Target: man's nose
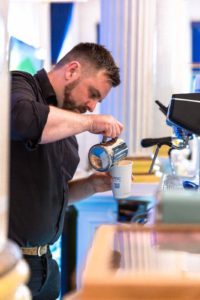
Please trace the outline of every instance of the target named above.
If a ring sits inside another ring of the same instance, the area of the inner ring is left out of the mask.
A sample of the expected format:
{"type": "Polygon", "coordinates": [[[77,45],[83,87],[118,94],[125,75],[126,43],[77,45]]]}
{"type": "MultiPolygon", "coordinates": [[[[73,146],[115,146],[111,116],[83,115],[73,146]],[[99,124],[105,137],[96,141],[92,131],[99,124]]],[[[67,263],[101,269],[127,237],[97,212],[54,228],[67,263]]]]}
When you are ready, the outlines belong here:
{"type": "Polygon", "coordinates": [[[90,101],[87,103],[87,107],[88,111],[93,112],[94,111],[97,104],[95,101],[90,101]]]}

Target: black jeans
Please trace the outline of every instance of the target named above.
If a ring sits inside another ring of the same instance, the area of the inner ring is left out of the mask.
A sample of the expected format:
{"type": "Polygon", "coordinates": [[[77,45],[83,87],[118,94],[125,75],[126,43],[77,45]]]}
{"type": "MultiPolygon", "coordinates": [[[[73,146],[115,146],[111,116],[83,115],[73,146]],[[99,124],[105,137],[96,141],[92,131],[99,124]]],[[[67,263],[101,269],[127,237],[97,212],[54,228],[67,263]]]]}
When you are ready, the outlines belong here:
{"type": "Polygon", "coordinates": [[[60,279],[60,274],[59,269],[57,263],[52,257],[50,250],[48,253],[40,257],[36,256],[32,256],[24,255],[24,257],[28,264],[29,265],[31,274],[30,279],[28,283],[28,286],[32,294],[33,300],[54,300],[59,296],[61,280],[60,279]]]}

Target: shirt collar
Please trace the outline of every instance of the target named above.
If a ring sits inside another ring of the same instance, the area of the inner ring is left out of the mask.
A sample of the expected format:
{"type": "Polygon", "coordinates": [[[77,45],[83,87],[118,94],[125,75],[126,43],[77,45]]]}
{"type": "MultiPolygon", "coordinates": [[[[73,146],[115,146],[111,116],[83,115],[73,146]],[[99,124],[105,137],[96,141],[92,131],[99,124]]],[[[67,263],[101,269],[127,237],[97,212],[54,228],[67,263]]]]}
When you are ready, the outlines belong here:
{"type": "Polygon", "coordinates": [[[48,105],[51,105],[58,106],[56,95],[54,90],[51,84],[47,75],[47,72],[43,69],[41,69],[34,75],[35,77],[38,81],[40,87],[42,91],[43,96],[45,99],[48,105]]]}

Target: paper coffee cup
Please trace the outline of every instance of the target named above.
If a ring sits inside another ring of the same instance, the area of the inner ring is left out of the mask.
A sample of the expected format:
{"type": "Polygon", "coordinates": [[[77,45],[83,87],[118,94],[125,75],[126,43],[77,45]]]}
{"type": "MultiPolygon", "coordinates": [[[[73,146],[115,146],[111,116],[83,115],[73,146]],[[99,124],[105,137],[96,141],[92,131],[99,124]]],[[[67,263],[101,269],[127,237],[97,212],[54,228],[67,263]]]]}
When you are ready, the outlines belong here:
{"type": "Polygon", "coordinates": [[[132,168],[133,162],[128,160],[122,160],[118,162],[118,163],[111,167],[110,172],[110,173],[112,177],[112,188],[113,196],[116,198],[126,198],[130,196],[131,194],[132,174],[132,168]]]}

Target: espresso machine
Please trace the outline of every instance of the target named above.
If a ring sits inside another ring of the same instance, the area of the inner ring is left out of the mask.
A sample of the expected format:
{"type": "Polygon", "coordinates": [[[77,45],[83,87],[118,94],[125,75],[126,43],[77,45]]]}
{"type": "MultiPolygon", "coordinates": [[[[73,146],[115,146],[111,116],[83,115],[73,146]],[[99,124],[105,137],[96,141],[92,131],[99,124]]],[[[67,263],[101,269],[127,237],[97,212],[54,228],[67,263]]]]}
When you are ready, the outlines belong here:
{"type": "MultiPolygon", "coordinates": [[[[173,135],[168,137],[145,139],[144,138],[141,142],[142,147],[156,146],[156,150],[153,157],[151,166],[148,173],[151,173],[157,156],[160,148],[164,145],[168,145],[171,149],[169,151],[173,149],[178,149],[180,150],[188,147],[190,141],[196,136],[200,136],[200,93],[184,93],[182,94],[173,94],[169,103],[168,107],[164,106],[161,102],[157,100],[155,101],[161,111],[166,117],[166,124],[173,128],[173,135]]],[[[196,167],[199,169],[199,166],[196,167]]]]}
{"type": "Polygon", "coordinates": [[[182,140],[186,140],[194,134],[198,135],[199,137],[200,133],[200,112],[199,114],[200,106],[200,93],[186,93],[184,94],[173,94],[171,100],[167,109],[167,124],[175,129],[176,134],[177,132],[177,137],[184,139],[182,140]]]}

